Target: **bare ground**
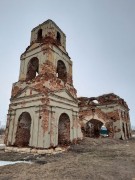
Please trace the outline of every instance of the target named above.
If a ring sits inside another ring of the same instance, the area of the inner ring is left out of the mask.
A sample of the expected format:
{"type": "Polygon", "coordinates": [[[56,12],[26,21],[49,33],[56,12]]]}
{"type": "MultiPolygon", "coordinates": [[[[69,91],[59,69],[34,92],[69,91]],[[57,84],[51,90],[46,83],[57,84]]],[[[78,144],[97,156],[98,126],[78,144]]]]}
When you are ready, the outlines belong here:
{"type": "Polygon", "coordinates": [[[72,145],[67,152],[59,154],[53,155],[37,155],[14,153],[5,153],[4,151],[0,151],[0,160],[5,160],[12,161],[21,160],[32,161],[32,164],[28,164],[20,163],[22,164],[9,165],[0,167],[0,180],[32,180],[40,179],[55,180],[83,180],[87,179],[94,180],[132,180],[135,176],[135,138],[128,141],[116,140],[104,138],[99,139],[85,138],[80,144],[72,145]]]}
{"type": "Polygon", "coordinates": [[[0,135],[0,144],[3,144],[4,142],[4,136],[0,135]]]}

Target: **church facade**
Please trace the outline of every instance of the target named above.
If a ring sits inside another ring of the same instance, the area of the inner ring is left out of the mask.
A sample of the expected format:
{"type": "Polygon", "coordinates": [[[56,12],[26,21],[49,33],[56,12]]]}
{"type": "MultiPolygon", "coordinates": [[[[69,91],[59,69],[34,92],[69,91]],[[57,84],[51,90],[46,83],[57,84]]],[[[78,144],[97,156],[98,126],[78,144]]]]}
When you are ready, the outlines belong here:
{"type": "Polygon", "coordinates": [[[31,41],[25,52],[21,56],[20,71],[19,78],[18,82],[14,83],[12,89],[11,102],[9,106],[6,130],[6,134],[5,141],[6,145],[11,146],[25,147],[27,146],[39,148],[44,148],[55,147],[62,144],[64,145],[82,138],[82,134],[79,122],[77,92],[73,85],[72,74],[72,62],[66,50],[66,36],[56,24],[52,20],[48,20],[36,27],[31,31],[31,41]]]}

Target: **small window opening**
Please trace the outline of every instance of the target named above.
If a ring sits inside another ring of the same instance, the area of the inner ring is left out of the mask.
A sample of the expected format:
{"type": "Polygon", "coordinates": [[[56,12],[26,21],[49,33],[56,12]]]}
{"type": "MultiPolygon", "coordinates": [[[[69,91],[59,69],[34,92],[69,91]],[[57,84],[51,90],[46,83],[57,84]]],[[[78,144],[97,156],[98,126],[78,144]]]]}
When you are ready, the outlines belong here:
{"type": "Polygon", "coordinates": [[[37,37],[38,40],[41,40],[42,38],[42,29],[39,29],[37,37]]]}
{"type": "Polygon", "coordinates": [[[61,36],[59,32],[57,32],[57,40],[60,44],[61,40],[61,36]]]}

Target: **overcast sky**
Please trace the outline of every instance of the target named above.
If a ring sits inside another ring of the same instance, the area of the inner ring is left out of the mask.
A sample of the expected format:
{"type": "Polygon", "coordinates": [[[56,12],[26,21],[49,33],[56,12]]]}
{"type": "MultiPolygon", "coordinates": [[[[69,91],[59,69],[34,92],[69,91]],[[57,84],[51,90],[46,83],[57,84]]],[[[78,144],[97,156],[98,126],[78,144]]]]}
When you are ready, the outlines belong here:
{"type": "Polygon", "coordinates": [[[6,116],[8,109],[9,101],[11,94],[12,83],[18,81],[20,62],[20,55],[24,52],[30,41],[30,34],[32,29],[39,24],[49,19],[51,19],[63,30],[67,37],[67,50],[73,62],[73,75],[74,85],[78,92],[78,96],[86,96],[88,97],[101,95],[105,93],[114,93],[125,99],[130,109],[130,114],[132,126],[135,126],[135,0],[58,0],[5,0],[1,0],[0,3],[0,67],[1,86],[0,91],[0,120],[4,125],[6,122],[6,116]]]}

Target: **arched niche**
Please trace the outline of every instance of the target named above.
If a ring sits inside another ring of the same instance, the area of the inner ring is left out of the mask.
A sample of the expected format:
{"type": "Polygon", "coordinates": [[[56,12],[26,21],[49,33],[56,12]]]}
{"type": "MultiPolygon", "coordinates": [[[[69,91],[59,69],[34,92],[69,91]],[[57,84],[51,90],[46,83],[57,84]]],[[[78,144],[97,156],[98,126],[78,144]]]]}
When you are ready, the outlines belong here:
{"type": "Polygon", "coordinates": [[[67,145],[70,141],[70,120],[69,116],[65,113],[62,113],[59,118],[58,129],[58,144],[61,145],[67,145]]]}
{"type": "Polygon", "coordinates": [[[29,146],[30,135],[31,123],[31,117],[29,113],[27,112],[23,112],[20,116],[18,120],[18,123],[16,135],[15,145],[19,147],[25,147],[29,146]]]}

